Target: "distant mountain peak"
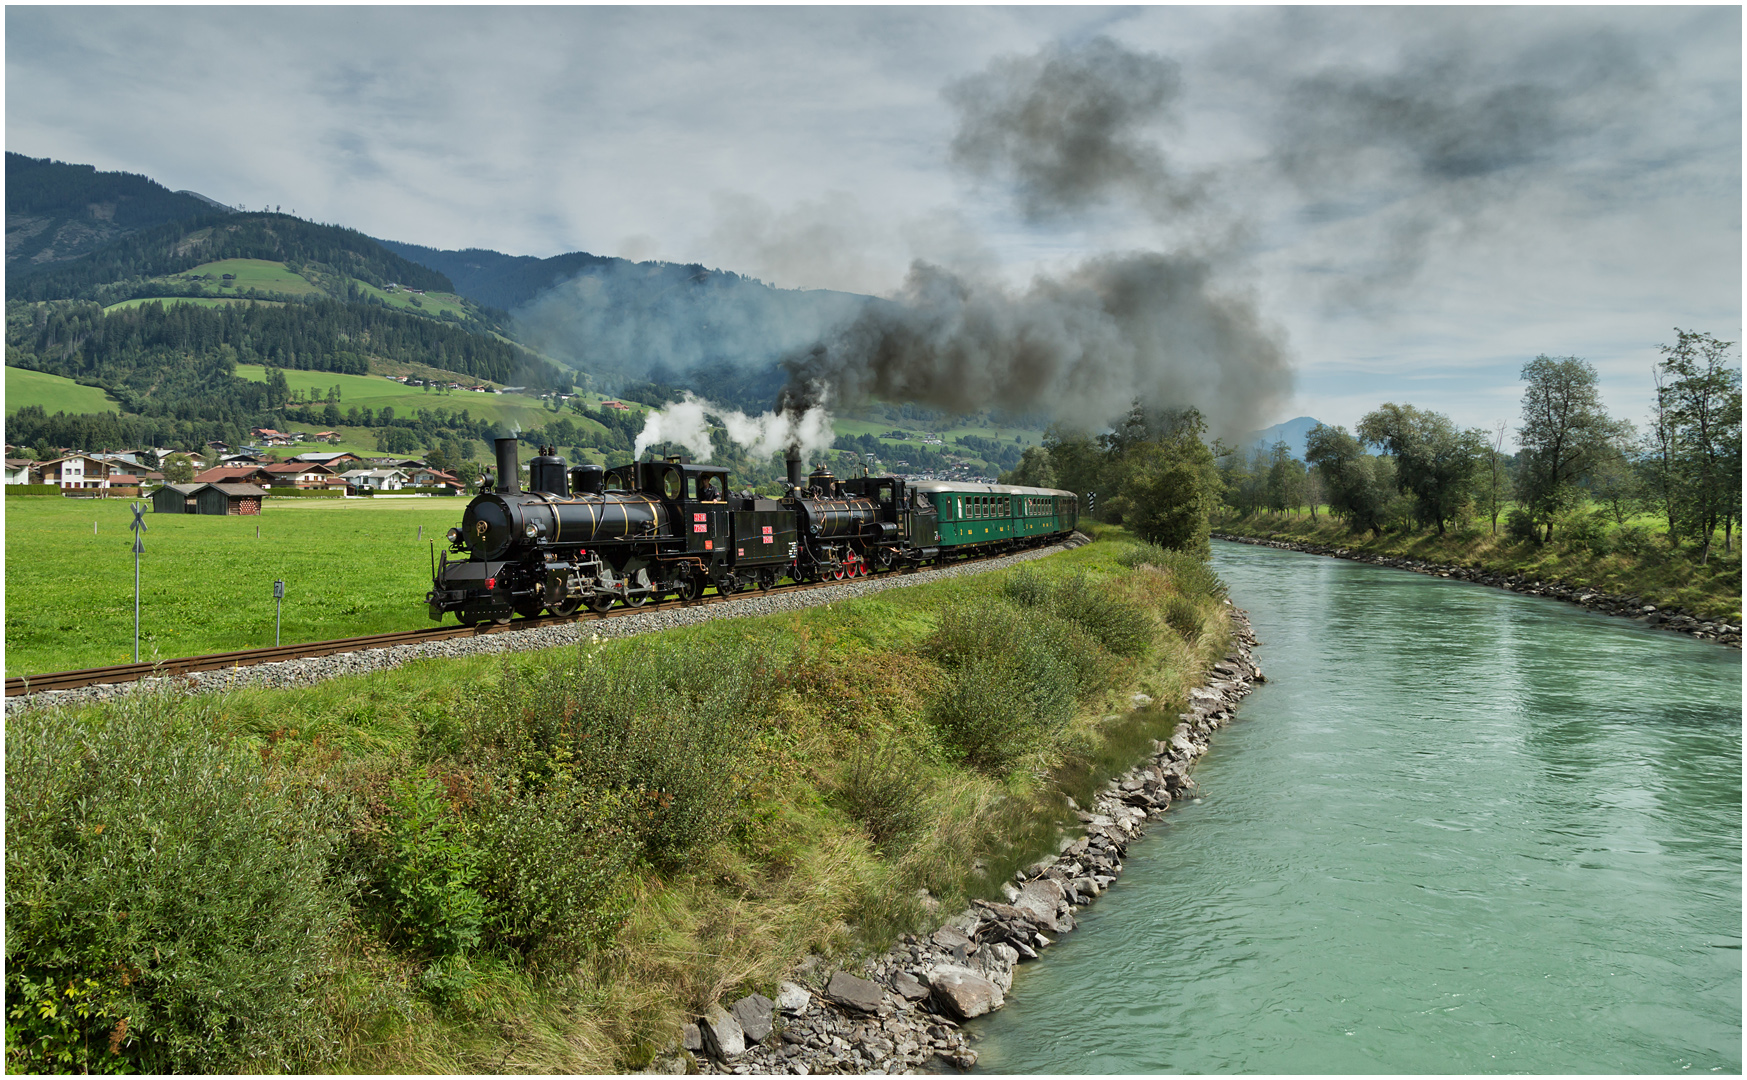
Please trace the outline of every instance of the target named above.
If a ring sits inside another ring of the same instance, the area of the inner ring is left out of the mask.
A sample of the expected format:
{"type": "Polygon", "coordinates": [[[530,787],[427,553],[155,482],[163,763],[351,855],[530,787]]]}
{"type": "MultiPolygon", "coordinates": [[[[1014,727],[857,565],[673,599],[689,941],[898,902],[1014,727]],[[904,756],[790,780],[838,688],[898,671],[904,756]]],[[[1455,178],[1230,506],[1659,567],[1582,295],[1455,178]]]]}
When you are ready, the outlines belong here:
{"type": "Polygon", "coordinates": [[[184,189],[176,192],[176,194],[190,197],[200,200],[213,207],[229,212],[236,212],[236,208],[212,198],[191,190],[184,189]]]}

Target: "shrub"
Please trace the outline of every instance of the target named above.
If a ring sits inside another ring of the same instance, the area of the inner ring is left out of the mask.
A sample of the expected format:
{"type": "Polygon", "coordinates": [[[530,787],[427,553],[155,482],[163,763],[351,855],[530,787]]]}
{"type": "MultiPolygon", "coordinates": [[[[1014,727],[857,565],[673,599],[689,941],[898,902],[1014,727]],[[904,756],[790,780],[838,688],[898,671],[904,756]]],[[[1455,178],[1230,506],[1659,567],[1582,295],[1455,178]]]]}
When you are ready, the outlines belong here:
{"type": "Polygon", "coordinates": [[[584,647],[570,660],[542,668],[507,671],[475,737],[497,748],[506,769],[538,785],[567,769],[589,790],[623,795],[634,809],[643,853],[660,867],[677,867],[686,855],[724,834],[733,824],[740,794],[739,763],[749,726],[745,718],[768,703],[774,667],[769,657],[753,648],[719,650],[706,655],[627,648],[590,651],[584,647]]]}
{"type": "Polygon", "coordinates": [[[1117,556],[1119,562],[1128,567],[1150,565],[1166,572],[1181,593],[1190,597],[1205,596],[1222,601],[1226,596],[1226,586],[1212,569],[1210,562],[1189,552],[1171,550],[1152,545],[1131,545],[1117,556]]]}
{"type": "Polygon", "coordinates": [[[474,883],[479,873],[479,855],[470,841],[465,822],[452,811],[435,778],[423,777],[395,785],[393,811],[390,821],[389,857],[383,870],[383,891],[392,910],[398,945],[433,960],[459,954],[479,944],[484,908],[474,883]]]}
{"type": "Polygon", "coordinates": [[[1033,607],[1047,604],[1051,597],[1051,590],[1047,579],[1036,570],[1028,566],[1022,566],[1013,570],[1003,583],[1003,594],[1009,599],[1023,606],[1033,607]]]}
{"type": "Polygon", "coordinates": [[[1040,747],[1071,718],[1083,675],[1071,657],[1074,646],[1085,647],[1084,635],[1077,641],[1062,620],[1019,611],[998,602],[947,611],[937,632],[925,643],[925,651],[949,669],[950,675],[928,705],[928,720],[945,742],[973,767],[993,774],[1003,771],[1020,757],[1040,747]]]}
{"type": "Polygon", "coordinates": [[[851,757],[831,793],[831,801],[866,829],[875,847],[890,854],[901,851],[927,818],[925,801],[918,789],[917,778],[921,771],[920,763],[892,746],[861,746],[851,757]]]}
{"type": "Polygon", "coordinates": [[[1505,531],[1508,538],[1517,543],[1540,543],[1541,532],[1533,517],[1526,511],[1516,507],[1507,514],[1505,531]]]}
{"type": "Polygon", "coordinates": [[[215,736],[207,705],[136,693],[81,720],[62,710],[33,710],[8,718],[6,765],[6,997],[10,1070],[55,1072],[78,1068],[164,1072],[296,1071],[326,1056],[333,1043],[316,1002],[345,903],[326,871],[333,830],[332,804],[292,774],[266,764],[250,746],[215,736]],[[49,1003],[59,1007],[52,1019],[41,1015],[49,1003]]]}
{"type": "Polygon", "coordinates": [[[1187,641],[1193,642],[1199,635],[1202,624],[1201,612],[1192,601],[1182,596],[1173,596],[1166,602],[1165,621],[1169,626],[1187,641]]]}
{"type": "Polygon", "coordinates": [[[1155,628],[1151,616],[1143,606],[1115,595],[1081,571],[1057,580],[1053,588],[1052,607],[1059,614],[1080,626],[1111,653],[1119,657],[1132,658],[1143,656],[1152,644],[1155,628]]]}
{"type": "Polygon", "coordinates": [[[509,784],[487,800],[480,814],[481,888],[488,910],[486,925],[493,942],[513,949],[534,963],[561,966],[611,942],[628,914],[628,902],[619,885],[637,850],[637,832],[621,796],[590,792],[568,772],[535,789],[509,784]]]}

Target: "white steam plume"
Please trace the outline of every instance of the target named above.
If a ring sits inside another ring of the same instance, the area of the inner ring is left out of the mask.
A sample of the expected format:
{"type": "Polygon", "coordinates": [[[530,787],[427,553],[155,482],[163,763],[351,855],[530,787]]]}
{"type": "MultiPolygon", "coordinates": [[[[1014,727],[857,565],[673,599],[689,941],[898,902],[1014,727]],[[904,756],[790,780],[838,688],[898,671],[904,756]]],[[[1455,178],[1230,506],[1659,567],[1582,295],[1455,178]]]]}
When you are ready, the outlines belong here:
{"type": "Polygon", "coordinates": [[[795,444],[806,457],[829,450],[835,440],[831,420],[823,398],[800,412],[768,412],[754,417],[707,401],[687,392],[682,400],[663,410],[651,411],[634,445],[634,456],[639,458],[648,447],[658,442],[675,442],[690,449],[698,462],[708,462],[713,454],[708,417],[714,417],[725,429],[730,439],[756,457],[767,458],[795,444]]]}

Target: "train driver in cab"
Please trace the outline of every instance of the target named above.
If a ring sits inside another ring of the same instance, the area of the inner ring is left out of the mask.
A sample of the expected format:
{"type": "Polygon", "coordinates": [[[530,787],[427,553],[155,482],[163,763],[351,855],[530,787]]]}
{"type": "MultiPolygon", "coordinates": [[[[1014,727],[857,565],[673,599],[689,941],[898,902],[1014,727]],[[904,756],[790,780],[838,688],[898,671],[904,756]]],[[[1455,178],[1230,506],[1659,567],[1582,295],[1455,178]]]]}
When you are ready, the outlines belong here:
{"type": "Polygon", "coordinates": [[[721,477],[712,475],[704,479],[699,492],[699,500],[707,502],[724,501],[721,477]]]}

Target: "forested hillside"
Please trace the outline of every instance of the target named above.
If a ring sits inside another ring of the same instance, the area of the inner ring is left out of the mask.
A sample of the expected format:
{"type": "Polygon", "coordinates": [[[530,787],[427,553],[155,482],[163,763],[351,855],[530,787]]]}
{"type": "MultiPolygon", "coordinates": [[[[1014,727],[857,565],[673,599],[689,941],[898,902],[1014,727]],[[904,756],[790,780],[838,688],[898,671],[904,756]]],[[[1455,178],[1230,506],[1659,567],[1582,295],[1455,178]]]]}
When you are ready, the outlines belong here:
{"type": "Polygon", "coordinates": [[[7,275],[9,283],[109,244],[127,234],[175,220],[212,215],[217,207],[193,193],[173,192],[143,176],[120,172],[100,172],[93,167],[6,153],[7,275]]]}
{"type": "Polygon", "coordinates": [[[208,214],[147,229],[64,264],[7,284],[7,300],[83,299],[108,304],[134,298],[201,294],[199,286],[151,280],[185,272],[202,264],[223,259],[257,259],[283,262],[294,269],[309,265],[326,271],[342,299],[346,277],[382,287],[393,282],[413,288],[450,292],[454,289],[447,277],[399,257],[362,233],[338,226],[313,224],[280,213],[208,214]]]}

